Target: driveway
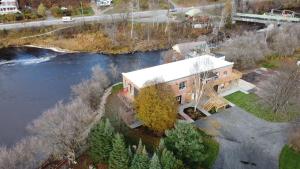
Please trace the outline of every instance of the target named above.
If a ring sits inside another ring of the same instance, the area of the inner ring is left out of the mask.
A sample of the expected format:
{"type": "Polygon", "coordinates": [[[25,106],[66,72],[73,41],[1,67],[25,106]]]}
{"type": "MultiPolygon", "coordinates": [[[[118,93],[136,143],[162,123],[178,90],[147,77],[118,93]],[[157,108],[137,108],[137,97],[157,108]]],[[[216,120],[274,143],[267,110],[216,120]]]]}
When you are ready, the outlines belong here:
{"type": "Polygon", "coordinates": [[[287,142],[287,132],[288,123],[273,123],[264,121],[237,107],[232,107],[223,111],[213,115],[206,119],[199,120],[195,122],[196,126],[207,131],[210,134],[215,135],[220,144],[220,153],[213,168],[216,169],[278,169],[278,162],[280,151],[287,142]]]}

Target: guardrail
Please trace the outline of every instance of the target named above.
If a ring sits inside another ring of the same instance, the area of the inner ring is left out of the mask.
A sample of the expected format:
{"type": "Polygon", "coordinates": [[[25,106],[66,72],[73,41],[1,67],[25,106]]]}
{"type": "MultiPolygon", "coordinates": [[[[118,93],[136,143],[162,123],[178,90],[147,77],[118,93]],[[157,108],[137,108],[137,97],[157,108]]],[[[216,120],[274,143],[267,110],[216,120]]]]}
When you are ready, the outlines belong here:
{"type": "Polygon", "coordinates": [[[271,22],[276,22],[283,23],[287,22],[294,23],[300,23],[300,18],[294,17],[285,16],[279,15],[265,15],[267,14],[262,15],[254,14],[241,13],[237,13],[233,16],[233,20],[237,21],[252,22],[266,23],[271,22]]]}

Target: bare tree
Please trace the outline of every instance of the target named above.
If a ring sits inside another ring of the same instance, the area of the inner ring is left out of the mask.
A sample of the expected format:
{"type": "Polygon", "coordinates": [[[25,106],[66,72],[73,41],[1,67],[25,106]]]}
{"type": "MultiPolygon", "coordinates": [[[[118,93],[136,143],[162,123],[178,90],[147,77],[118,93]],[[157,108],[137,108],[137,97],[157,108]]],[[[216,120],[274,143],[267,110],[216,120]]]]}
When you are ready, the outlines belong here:
{"type": "Polygon", "coordinates": [[[90,80],[83,81],[81,84],[73,88],[74,94],[70,102],[66,103],[59,102],[55,107],[45,112],[37,119],[32,122],[27,128],[33,135],[23,139],[12,148],[0,147],[0,168],[3,169],[20,169],[18,168],[27,169],[38,168],[44,160],[48,158],[50,155],[59,159],[64,158],[74,161],[76,153],[79,152],[86,139],[91,124],[98,113],[99,103],[95,103],[101,101],[101,97],[105,88],[109,85],[109,81],[104,72],[98,66],[92,68],[92,76],[90,80]]]}
{"type": "Polygon", "coordinates": [[[262,34],[257,34],[253,32],[246,32],[243,36],[239,36],[229,40],[229,41],[225,42],[224,47],[223,49],[226,54],[227,55],[229,60],[234,61],[236,66],[239,68],[244,69],[251,68],[255,66],[257,62],[263,60],[268,52],[268,48],[266,42],[265,44],[264,35],[262,34]]]}
{"type": "Polygon", "coordinates": [[[110,82],[105,73],[100,67],[98,64],[97,66],[93,67],[92,70],[92,76],[90,80],[88,80],[84,81],[79,84],[72,87],[73,94],[75,97],[79,97],[85,103],[94,110],[97,110],[100,103],[101,96],[103,93],[105,88],[108,87],[108,86],[110,82]]]}
{"type": "Polygon", "coordinates": [[[114,80],[114,81],[118,80],[119,76],[118,68],[117,65],[116,65],[113,63],[112,63],[109,65],[111,74],[114,80]]]}
{"type": "Polygon", "coordinates": [[[163,57],[164,61],[164,63],[169,63],[181,60],[185,59],[184,58],[184,56],[178,53],[173,50],[170,50],[165,52],[163,57]]]}
{"type": "Polygon", "coordinates": [[[288,108],[290,102],[298,96],[299,96],[300,84],[300,67],[298,66],[294,63],[283,63],[280,67],[276,74],[274,75],[263,85],[262,89],[262,96],[266,103],[267,103],[272,107],[272,111],[277,114],[280,112],[285,113],[287,112],[287,106],[288,108]]]}
{"type": "Polygon", "coordinates": [[[5,147],[0,147],[0,168],[3,169],[19,169],[17,168],[28,169],[37,168],[42,164],[40,163],[48,157],[47,145],[44,144],[42,140],[41,140],[36,137],[26,137],[17,143],[13,148],[9,149],[5,147]]]}
{"type": "Polygon", "coordinates": [[[211,67],[213,66],[211,60],[208,58],[204,58],[199,61],[199,62],[195,64],[191,71],[193,74],[193,88],[192,90],[193,94],[194,106],[194,110],[195,112],[197,108],[202,100],[207,82],[207,81],[209,77],[211,67]]]}
{"type": "Polygon", "coordinates": [[[59,103],[53,108],[43,113],[41,117],[33,121],[33,122],[28,128],[32,134],[36,135],[40,139],[46,141],[49,146],[52,145],[51,153],[59,158],[63,158],[70,154],[75,154],[79,149],[82,144],[84,139],[82,135],[89,125],[95,116],[96,113],[89,108],[81,99],[76,99],[67,104],[59,103]]]}
{"type": "Polygon", "coordinates": [[[270,49],[272,49],[273,53],[274,53],[280,56],[288,56],[292,55],[299,47],[300,45],[300,26],[298,25],[290,25],[279,28],[277,28],[270,32],[269,36],[268,36],[267,40],[269,44],[270,49]]]}

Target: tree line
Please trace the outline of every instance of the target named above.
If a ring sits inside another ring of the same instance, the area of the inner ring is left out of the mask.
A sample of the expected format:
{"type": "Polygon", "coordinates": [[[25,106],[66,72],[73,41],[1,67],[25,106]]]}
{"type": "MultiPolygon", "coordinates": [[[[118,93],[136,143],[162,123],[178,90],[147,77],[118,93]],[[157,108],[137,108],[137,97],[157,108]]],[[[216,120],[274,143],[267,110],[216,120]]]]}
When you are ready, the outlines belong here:
{"type": "Polygon", "coordinates": [[[72,96],[68,103],[60,102],[53,108],[48,110],[30,124],[28,128],[31,134],[14,145],[11,149],[4,146],[0,147],[0,168],[11,169],[27,169],[38,168],[44,161],[50,157],[53,159],[62,159],[67,157],[74,159],[81,150],[85,144],[87,135],[85,130],[89,130],[91,122],[99,112],[99,106],[104,90],[109,86],[110,82],[103,70],[98,66],[92,67],[92,74],[91,79],[85,80],[72,88],[72,96]]]}
{"type": "Polygon", "coordinates": [[[183,122],[178,122],[173,129],[165,131],[166,137],[161,140],[159,147],[155,150],[153,154],[147,152],[147,150],[140,140],[138,146],[126,144],[126,141],[122,135],[116,132],[107,119],[101,121],[92,129],[88,139],[89,150],[87,154],[92,158],[94,165],[107,164],[109,169],[187,169],[189,168],[194,169],[198,168],[207,157],[206,153],[207,149],[204,144],[202,135],[193,125],[183,122]]]}

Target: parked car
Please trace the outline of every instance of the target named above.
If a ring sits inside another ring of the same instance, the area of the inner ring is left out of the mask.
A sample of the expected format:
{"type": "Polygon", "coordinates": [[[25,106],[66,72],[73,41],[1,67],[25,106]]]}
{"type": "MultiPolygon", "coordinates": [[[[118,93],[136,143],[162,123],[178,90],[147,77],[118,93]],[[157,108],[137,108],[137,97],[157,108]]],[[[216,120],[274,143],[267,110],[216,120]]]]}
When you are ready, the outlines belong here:
{"type": "Polygon", "coordinates": [[[68,16],[64,16],[63,18],[62,16],[62,21],[65,22],[70,22],[75,21],[71,18],[73,17],[68,16]]]}
{"type": "Polygon", "coordinates": [[[168,10],[171,12],[177,12],[177,9],[176,8],[172,8],[168,10]]]}

